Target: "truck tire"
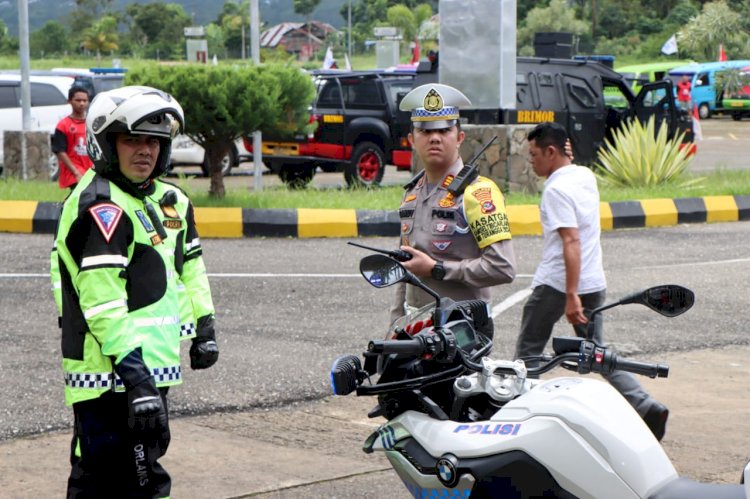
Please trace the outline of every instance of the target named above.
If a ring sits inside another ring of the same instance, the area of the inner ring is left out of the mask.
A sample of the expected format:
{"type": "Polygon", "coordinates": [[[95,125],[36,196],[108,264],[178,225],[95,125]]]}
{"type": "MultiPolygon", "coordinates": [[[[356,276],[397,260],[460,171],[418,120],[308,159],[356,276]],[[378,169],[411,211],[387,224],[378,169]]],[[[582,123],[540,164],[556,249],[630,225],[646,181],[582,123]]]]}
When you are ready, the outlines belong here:
{"type": "Polygon", "coordinates": [[[709,107],[708,103],[701,103],[698,108],[699,118],[702,119],[707,119],[711,117],[711,111],[709,107]]]}
{"type": "Polygon", "coordinates": [[[371,142],[363,142],[355,146],[349,163],[346,164],[344,172],[345,179],[349,187],[367,187],[379,185],[384,175],[386,163],[384,154],[381,148],[377,145],[371,142]]]}
{"type": "Polygon", "coordinates": [[[310,182],[314,176],[315,170],[315,165],[282,165],[279,170],[279,176],[287,187],[293,189],[298,189],[305,188],[310,182]]]}
{"type": "MultiPolygon", "coordinates": [[[[221,163],[221,168],[222,176],[226,176],[230,175],[232,167],[236,164],[237,160],[237,153],[233,146],[228,153],[222,158],[221,163]]],[[[201,165],[201,170],[204,177],[210,176],[210,167],[208,163],[208,155],[204,153],[204,159],[201,165]]]]}

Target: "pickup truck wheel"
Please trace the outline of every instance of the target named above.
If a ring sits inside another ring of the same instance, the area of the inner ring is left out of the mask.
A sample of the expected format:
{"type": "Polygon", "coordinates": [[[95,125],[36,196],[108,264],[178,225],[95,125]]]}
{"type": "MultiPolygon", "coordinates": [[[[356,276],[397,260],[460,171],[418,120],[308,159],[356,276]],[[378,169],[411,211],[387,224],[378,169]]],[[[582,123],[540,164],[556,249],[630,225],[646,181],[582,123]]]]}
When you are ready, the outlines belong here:
{"type": "Polygon", "coordinates": [[[385,169],[385,157],[383,152],[380,147],[373,143],[369,142],[364,142],[359,144],[355,147],[350,161],[345,167],[345,180],[350,187],[372,186],[379,185],[383,177],[385,169]]]}
{"type": "Polygon", "coordinates": [[[315,166],[302,165],[294,166],[285,165],[280,168],[279,172],[279,176],[284,183],[291,189],[298,189],[305,188],[310,182],[314,176],[315,166]]]}
{"type": "Polygon", "coordinates": [[[698,111],[700,119],[706,119],[710,118],[711,114],[711,112],[708,104],[707,103],[703,103],[699,105],[698,111]]]}
{"type": "MultiPolygon", "coordinates": [[[[230,173],[232,168],[236,163],[237,157],[237,153],[233,148],[221,159],[221,168],[222,176],[228,176],[230,173]]],[[[201,169],[204,177],[210,176],[210,167],[208,163],[208,155],[204,153],[204,159],[201,165],[201,169]]]]}

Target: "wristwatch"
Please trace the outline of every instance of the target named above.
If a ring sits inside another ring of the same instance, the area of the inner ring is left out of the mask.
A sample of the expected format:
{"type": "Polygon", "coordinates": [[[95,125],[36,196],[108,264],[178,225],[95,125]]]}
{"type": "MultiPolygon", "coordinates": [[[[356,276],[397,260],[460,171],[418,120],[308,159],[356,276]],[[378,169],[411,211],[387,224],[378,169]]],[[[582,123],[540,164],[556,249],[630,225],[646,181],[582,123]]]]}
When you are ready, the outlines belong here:
{"type": "Polygon", "coordinates": [[[436,261],[435,265],[431,271],[431,275],[433,279],[438,280],[443,280],[446,272],[442,261],[436,261]]]}

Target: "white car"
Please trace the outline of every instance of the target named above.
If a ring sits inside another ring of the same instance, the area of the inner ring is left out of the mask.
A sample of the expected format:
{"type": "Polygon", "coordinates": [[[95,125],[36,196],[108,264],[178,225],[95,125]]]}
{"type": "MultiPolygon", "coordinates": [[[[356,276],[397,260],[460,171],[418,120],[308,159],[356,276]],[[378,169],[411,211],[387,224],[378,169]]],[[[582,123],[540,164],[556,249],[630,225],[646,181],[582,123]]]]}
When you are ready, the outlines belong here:
{"type": "MultiPolygon", "coordinates": [[[[170,169],[179,166],[200,166],[204,176],[209,176],[209,167],[204,149],[199,145],[185,135],[179,135],[173,140],[171,154],[170,169]]],[[[241,138],[235,141],[234,146],[230,152],[222,159],[221,166],[222,175],[226,176],[230,174],[232,168],[239,165],[240,161],[250,158],[253,155],[247,151],[241,138]]]]}
{"type": "MultiPolygon", "coordinates": [[[[67,101],[68,91],[74,82],[74,78],[66,76],[46,76],[30,75],[31,107],[30,131],[45,131],[52,135],[59,120],[71,113],[71,108],[67,101]]],[[[3,162],[4,130],[22,130],[21,83],[21,74],[0,73],[0,166],[3,162]]],[[[52,155],[51,167],[53,180],[57,175],[57,164],[56,157],[52,155]]]]}

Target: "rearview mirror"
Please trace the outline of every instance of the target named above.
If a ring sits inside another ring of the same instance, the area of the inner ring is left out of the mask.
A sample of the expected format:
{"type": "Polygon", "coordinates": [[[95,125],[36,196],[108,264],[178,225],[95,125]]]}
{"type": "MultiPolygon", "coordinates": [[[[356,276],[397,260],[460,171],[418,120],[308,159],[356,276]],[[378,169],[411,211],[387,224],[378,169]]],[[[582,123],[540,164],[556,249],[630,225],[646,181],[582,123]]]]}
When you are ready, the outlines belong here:
{"type": "Polygon", "coordinates": [[[662,285],[647,289],[624,298],[619,302],[623,304],[634,303],[639,303],[645,305],[664,316],[671,317],[675,317],[690,309],[694,303],[694,294],[690,289],[677,285],[662,285]]]}
{"type": "Polygon", "coordinates": [[[381,288],[389,286],[402,281],[406,276],[406,269],[397,261],[384,255],[370,255],[361,259],[360,264],[360,271],[364,278],[372,285],[377,288],[381,288]]]}

